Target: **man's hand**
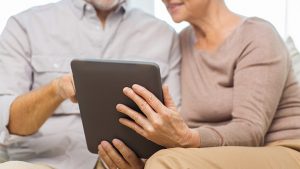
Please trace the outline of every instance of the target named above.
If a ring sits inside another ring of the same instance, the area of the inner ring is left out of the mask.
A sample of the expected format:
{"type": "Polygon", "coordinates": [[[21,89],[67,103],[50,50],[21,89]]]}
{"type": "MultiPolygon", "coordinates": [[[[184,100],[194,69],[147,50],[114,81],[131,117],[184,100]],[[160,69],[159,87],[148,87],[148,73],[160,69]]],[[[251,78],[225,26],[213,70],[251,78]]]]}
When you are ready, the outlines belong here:
{"type": "Polygon", "coordinates": [[[56,86],[56,91],[58,96],[65,100],[66,99],[70,99],[73,103],[77,103],[76,93],[74,85],[73,77],[72,74],[67,74],[53,81],[55,86],[56,86]]]}
{"type": "Polygon", "coordinates": [[[105,163],[109,168],[110,169],[143,169],[145,164],[142,160],[138,158],[134,152],[130,149],[121,141],[115,138],[112,142],[116,149],[108,142],[106,141],[102,141],[100,145],[98,146],[99,152],[98,151],[99,156],[105,163]]]}

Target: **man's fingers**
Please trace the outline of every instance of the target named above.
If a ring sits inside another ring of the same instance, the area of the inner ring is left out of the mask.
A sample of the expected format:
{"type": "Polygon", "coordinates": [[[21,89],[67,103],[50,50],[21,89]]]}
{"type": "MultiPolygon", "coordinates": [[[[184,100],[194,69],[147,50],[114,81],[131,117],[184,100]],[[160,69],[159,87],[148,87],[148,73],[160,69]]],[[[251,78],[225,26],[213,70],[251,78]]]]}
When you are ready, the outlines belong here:
{"type": "Polygon", "coordinates": [[[108,156],[107,152],[106,152],[101,144],[100,144],[98,148],[99,150],[99,155],[101,158],[105,163],[108,167],[110,169],[117,169],[117,166],[113,163],[112,159],[108,156]]]}
{"type": "Polygon", "coordinates": [[[140,160],[133,151],[129,148],[121,141],[117,139],[114,139],[112,142],[113,144],[118,150],[122,155],[123,157],[131,166],[137,164],[139,161],[140,160]]]}
{"type": "Polygon", "coordinates": [[[76,100],[71,98],[76,95],[76,93],[73,80],[72,74],[67,74],[69,75],[65,75],[59,78],[57,83],[58,91],[58,95],[64,99],[68,99],[68,97],[72,101],[76,102],[76,100]]]}
{"type": "Polygon", "coordinates": [[[119,168],[127,168],[128,166],[127,162],[123,159],[120,155],[111,144],[105,141],[102,141],[101,143],[101,147],[102,146],[106,153],[115,165],[119,168]]]}
{"type": "Polygon", "coordinates": [[[75,96],[71,97],[70,100],[74,103],[78,103],[77,97],[75,96]]]}

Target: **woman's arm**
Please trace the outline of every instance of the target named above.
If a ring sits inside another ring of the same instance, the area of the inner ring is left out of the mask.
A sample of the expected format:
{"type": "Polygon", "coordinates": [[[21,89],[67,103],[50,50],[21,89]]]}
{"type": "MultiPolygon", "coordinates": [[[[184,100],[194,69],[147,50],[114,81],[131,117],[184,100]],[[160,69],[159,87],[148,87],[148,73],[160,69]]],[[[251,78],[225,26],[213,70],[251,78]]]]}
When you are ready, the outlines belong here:
{"type": "Polygon", "coordinates": [[[237,61],[236,68],[234,72],[233,99],[233,105],[232,120],[225,125],[214,127],[201,127],[197,129],[201,137],[201,146],[255,146],[264,145],[264,138],[271,124],[283,93],[288,73],[291,69],[286,48],[280,37],[269,24],[265,24],[259,28],[261,29],[254,32],[252,39],[248,43],[243,53],[237,61]]]}

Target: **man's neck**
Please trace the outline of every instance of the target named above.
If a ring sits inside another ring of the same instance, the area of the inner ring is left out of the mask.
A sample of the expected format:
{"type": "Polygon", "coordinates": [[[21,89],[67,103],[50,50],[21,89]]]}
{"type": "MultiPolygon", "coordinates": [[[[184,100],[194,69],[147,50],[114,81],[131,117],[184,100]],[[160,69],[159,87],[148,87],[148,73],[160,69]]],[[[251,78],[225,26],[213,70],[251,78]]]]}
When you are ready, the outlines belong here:
{"type": "Polygon", "coordinates": [[[106,22],[106,20],[109,15],[113,10],[114,9],[107,11],[103,11],[97,10],[97,15],[104,29],[106,22]]]}
{"type": "Polygon", "coordinates": [[[103,27],[104,29],[106,24],[107,18],[113,11],[114,11],[119,7],[117,6],[109,10],[105,10],[104,12],[104,10],[100,10],[96,9],[97,15],[99,19],[100,20],[103,27]]]}

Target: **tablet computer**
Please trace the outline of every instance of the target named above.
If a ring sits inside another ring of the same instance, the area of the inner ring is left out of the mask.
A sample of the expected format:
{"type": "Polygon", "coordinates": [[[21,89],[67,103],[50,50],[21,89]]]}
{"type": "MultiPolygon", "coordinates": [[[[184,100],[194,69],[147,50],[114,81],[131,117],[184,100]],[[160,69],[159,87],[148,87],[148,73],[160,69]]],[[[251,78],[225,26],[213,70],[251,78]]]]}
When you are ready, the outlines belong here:
{"type": "Polygon", "coordinates": [[[157,98],[163,101],[162,86],[159,67],[157,64],[149,62],[125,61],[101,60],[72,60],[71,65],[73,75],[75,88],[84,129],[88,150],[93,153],[98,153],[98,146],[103,139],[110,142],[114,139],[117,138],[123,141],[129,147],[141,158],[148,158],[157,151],[163,148],[139,135],[134,131],[119,123],[119,118],[123,117],[130,118],[123,114],[116,111],[116,104],[121,103],[126,105],[141,113],[136,104],[123,94],[123,87],[130,87],[134,84],[138,84],[143,86],[153,93],[157,98]]]}

